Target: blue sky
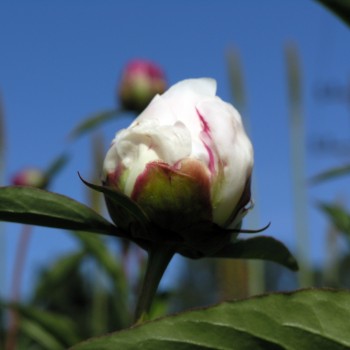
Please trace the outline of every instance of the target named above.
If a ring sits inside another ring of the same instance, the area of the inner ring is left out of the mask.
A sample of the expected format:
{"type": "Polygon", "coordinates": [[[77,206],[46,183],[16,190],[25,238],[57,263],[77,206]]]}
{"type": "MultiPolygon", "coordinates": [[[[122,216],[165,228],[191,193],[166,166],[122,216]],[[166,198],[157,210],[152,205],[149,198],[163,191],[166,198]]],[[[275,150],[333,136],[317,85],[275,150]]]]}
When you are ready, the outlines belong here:
{"type": "MultiPolygon", "coordinates": [[[[317,151],[312,145],[321,138],[349,141],[349,104],[320,100],[317,93],[323,84],[330,83],[346,87],[349,81],[350,31],[343,23],[316,2],[303,0],[235,1],[216,1],[200,0],[168,2],[158,0],[148,1],[51,1],[33,0],[33,1],[0,2],[0,84],[6,115],[6,184],[15,172],[26,166],[46,167],[63,149],[69,150],[71,157],[70,163],[55,181],[51,189],[82,201],[86,199],[86,192],[77,175],[77,171],[88,175],[91,170],[91,147],[89,138],[85,137],[70,146],[67,142],[68,132],[87,116],[100,110],[112,108],[116,105],[115,91],[122,67],[132,58],[146,58],[159,63],[165,71],[170,85],[185,78],[209,76],[218,80],[218,95],[225,100],[231,100],[225,55],[230,47],[238,51],[242,62],[248,106],[245,112],[250,119],[252,141],[255,148],[255,174],[257,186],[256,200],[259,213],[259,227],[271,221],[271,226],[267,232],[285,242],[291,249],[295,249],[295,236],[289,138],[289,115],[286,80],[285,47],[291,43],[297,47],[300,57],[303,86],[303,112],[306,131],[306,178],[330,167],[346,163],[349,157],[346,153],[338,154],[317,151]]],[[[348,180],[344,178],[308,189],[307,197],[309,228],[312,245],[311,260],[317,264],[323,263],[326,249],[325,233],[327,221],[314,207],[315,199],[332,200],[339,199],[348,202],[348,180]]],[[[74,248],[75,244],[67,234],[58,230],[35,228],[27,263],[24,285],[28,286],[40,266],[51,262],[63,252],[74,248]]],[[[20,230],[20,225],[5,224],[5,234],[0,238],[4,281],[1,292],[8,292],[13,263],[14,253],[20,230]]],[[[112,122],[102,128],[107,146],[118,128],[127,126],[129,120],[125,118],[117,122],[112,122]]]]}

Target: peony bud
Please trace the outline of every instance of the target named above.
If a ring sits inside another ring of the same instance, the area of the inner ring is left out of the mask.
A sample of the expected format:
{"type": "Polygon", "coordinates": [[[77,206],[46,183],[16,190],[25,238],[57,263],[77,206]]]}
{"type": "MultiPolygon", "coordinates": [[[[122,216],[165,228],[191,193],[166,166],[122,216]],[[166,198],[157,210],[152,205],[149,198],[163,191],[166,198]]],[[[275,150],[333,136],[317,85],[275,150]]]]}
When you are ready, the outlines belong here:
{"type": "Polygon", "coordinates": [[[123,73],[119,90],[119,95],[122,107],[130,111],[140,112],[145,108],[156,94],[165,92],[166,84],[164,73],[158,66],[151,62],[143,60],[134,60],[127,65],[123,73]]]}
{"type": "Polygon", "coordinates": [[[28,168],[21,171],[14,175],[11,181],[13,185],[18,186],[28,186],[40,188],[45,188],[47,184],[48,180],[46,176],[41,170],[33,168],[28,168]]]}
{"type": "MultiPolygon", "coordinates": [[[[162,95],[156,95],[148,106],[128,128],[118,132],[104,161],[103,184],[126,195],[143,209],[154,229],[168,235],[167,239],[177,246],[175,250],[186,256],[195,257],[212,254],[226,244],[232,238],[222,233],[224,228],[238,228],[250,199],[250,181],[253,163],[253,151],[251,143],[246,134],[239,114],[236,109],[216,96],[216,83],[214,79],[203,78],[180,81],[162,95]]],[[[112,218],[123,230],[130,230],[131,222],[127,220],[122,209],[112,205],[107,197],[107,205],[112,218]]],[[[155,237],[141,237],[151,240],[155,237]]]]}

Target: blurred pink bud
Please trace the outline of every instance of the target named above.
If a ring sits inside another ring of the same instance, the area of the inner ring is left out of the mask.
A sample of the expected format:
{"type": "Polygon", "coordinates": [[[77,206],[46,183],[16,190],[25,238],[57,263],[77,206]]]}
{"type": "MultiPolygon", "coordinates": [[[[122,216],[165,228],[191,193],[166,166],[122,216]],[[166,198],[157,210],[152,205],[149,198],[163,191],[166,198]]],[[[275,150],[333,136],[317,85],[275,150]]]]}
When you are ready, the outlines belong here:
{"type": "Polygon", "coordinates": [[[160,94],[164,92],[166,88],[166,83],[165,76],[161,68],[152,62],[140,59],[131,61],[128,63],[123,72],[118,93],[122,107],[128,110],[139,112],[146,108],[149,103],[156,94],[160,94]]]}
{"type": "Polygon", "coordinates": [[[17,173],[13,176],[11,181],[13,185],[18,186],[28,186],[40,188],[45,188],[47,184],[48,180],[46,176],[41,170],[34,168],[26,168],[17,173]]]}

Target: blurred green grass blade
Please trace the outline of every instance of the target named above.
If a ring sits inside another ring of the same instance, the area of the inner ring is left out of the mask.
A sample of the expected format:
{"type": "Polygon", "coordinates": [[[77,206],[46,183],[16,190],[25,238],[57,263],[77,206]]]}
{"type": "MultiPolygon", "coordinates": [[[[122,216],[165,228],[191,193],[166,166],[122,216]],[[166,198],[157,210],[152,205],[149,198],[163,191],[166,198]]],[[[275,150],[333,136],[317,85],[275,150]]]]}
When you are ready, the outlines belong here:
{"type": "Polygon", "coordinates": [[[84,232],[75,231],[77,232],[70,232],[80,243],[85,252],[91,255],[107,274],[111,278],[112,282],[118,286],[118,289],[122,290],[124,294],[127,292],[122,268],[120,264],[111,253],[106,245],[103,240],[99,236],[95,235],[89,235],[84,232]]]}
{"type": "MultiPolygon", "coordinates": [[[[118,320],[114,327],[118,325],[127,326],[129,323],[129,318],[126,322],[127,317],[126,300],[126,293],[121,284],[125,283],[123,274],[114,270],[119,265],[105,245],[104,240],[94,235],[86,235],[83,233],[71,232],[80,242],[91,258],[95,260],[95,264],[91,272],[96,283],[92,284],[91,328],[91,336],[105,334],[108,330],[108,317],[105,316],[110,312],[109,296],[105,291],[103,280],[107,277],[113,287],[110,294],[120,296],[112,299],[116,305],[117,312],[113,312],[118,320]]],[[[105,149],[101,130],[93,130],[91,137],[91,173],[90,178],[92,183],[99,183],[101,180],[101,171],[105,154],[105,149]]],[[[103,195],[97,191],[93,191],[86,187],[85,188],[89,206],[97,212],[101,213],[103,204],[103,195]]]]}
{"type": "Polygon", "coordinates": [[[231,94],[235,105],[238,110],[242,113],[246,108],[246,98],[245,91],[244,82],[241,64],[239,57],[238,52],[231,47],[227,52],[226,57],[227,65],[231,94]]]}
{"type": "Polygon", "coordinates": [[[80,251],[61,256],[54,264],[50,267],[47,273],[41,274],[40,279],[39,279],[35,288],[34,301],[35,302],[46,299],[48,295],[51,295],[52,291],[56,290],[62,287],[79,268],[81,265],[86,255],[85,251],[80,251]]]}
{"type": "MultiPolygon", "coordinates": [[[[103,135],[99,132],[95,132],[92,136],[91,143],[91,150],[90,154],[92,155],[92,165],[91,174],[90,178],[92,183],[101,183],[101,172],[103,167],[103,163],[106,152],[104,145],[103,135]]],[[[90,207],[96,211],[100,213],[102,212],[103,201],[103,197],[101,192],[96,191],[92,191],[86,187],[88,201],[90,207]]]]}
{"type": "Polygon", "coordinates": [[[307,287],[313,285],[313,277],[311,272],[309,232],[308,223],[308,211],[306,189],[305,152],[305,136],[302,100],[302,80],[299,55],[296,45],[290,44],[286,46],[285,53],[288,95],[289,99],[290,146],[291,154],[292,184],[294,211],[294,218],[297,248],[297,258],[300,265],[300,271],[298,275],[300,287],[307,287]]]}
{"type": "Polygon", "coordinates": [[[71,233],[80,243],[86,252],[92,256],[107,273],[115,283],[123,276],[121,267],[118,262],[110,252],[106,245],[100,237],[93,235],[87,235],[86,233],[77,231],[71,233]]]}
{"type": "Polygon", "coordinates": [[[22,305],[19,304],[15,305],[9,305],[14,308],[20,313],[20,323],[25,322],[27,323],[26,328],[30,324],[31,329],[40,330],[40,335],[46,334],[47,338],[52,340],[52,344],[56,343],[65,348],[75,344],[81,339],[79,338],[76,325],[67,317],[63,315],[39,309],[39,308],[28,305],[22,305]]]}
{"type": "Polygon", "coordinates": [[[10,186],[0,188],[0,220],[5,221],[56,228],[60,228],[72,230],[80,230],[111,235],[123,235],[109,222],[90,208],[81,203],[62,195],[31,187],[10,186]]]}
{"type": "Polygon", "coordinates": [[[301,110],[302,110],[302,94],[301,71],[298,51],[296,46],[292,44],[288,44],[286,47],[285,53],[287,69],[287,74],[288,92],[290,104],[290,107],[292,111],[291,117],[294,123],[302,123],[303,121],[301,110]]]}
{"type": "MultiPolygon", "coordinates": [[[[0,186],[3,186],[5,183],[5,141],[6,143],[5,134],[5,115],[1,91],[0,92],[0,186]]],[[[5,284],[6,277],[6,273],[7,249],[6,244],[5,225],[0,221],[0,295],[5,294],[5,290],[6,282],[5,284]]]]}
{"type": "Polygon", "coordinates": [[[328,217],[334,226],[335,227],[341,232],[345,233],[350,240],[350,215],[345,209],[345,208],[338,204],[319,203],[318,206],[328,217]]]}
{"type": "Polygon", "coordinates": [[[78,232],[71,232],[74,238],[78,240],[84,250],[90,257],[94,259],[97,265],[101,271],[104,271],[113,288],[114,302],[118,311],[117,317],[118,319],[118,324],[126,326],[128,325],[130,321],[127,307],[128,295],[127,283],[121,264],[111,253],[107,245],[102,238],[96,235],[89,235],[83,232],[76,231],[78,232]]]}
{"type": "Polygon", "coordinates": [[[1,92],[0,94],[0,184],[1,186],[4,182],[5,159],[5,142],[6,141],[5,134],[5,116],[1,92]]]}
{"type": "Polygon", "coordinates": [[[330,10],[339,17],[349,26],[350,26],[350,1],[348,0],[316,0],[330,10]]]}
{"type": "Polygon", "coordinates": [[[75,127],[70,134],[69,137],[70,140],[74,140],[86,134],[87,133],[92,131],[103,124],[119,116],[126,111],[122,110],[105,110],[107,111],[100,112],[88,117],[75,127]]]}
{"type": "Polygon", "coordinates": [[[40,325],[30,320],[24,319],[21,322],[21,331],[35,342],[35,344],[40,345],[42,349],[51,350],[63,350],[67,348],[60,343],[57,339],[44,328],[40,325]]]}
{"type": "Polygon", "coordinates": [[[45,172],[49,182],[51,182],[54,177],[55,176],[60,172],[67,163],[69,159],[69,158],[67,154],[63,154],[59,156],[58,156],[49,166],[45,172]]]}
{"type": "MultiPolygon", "coordinates": [[[[232,98],[235,106],[238,110],[241,113],[244,125],[249,135],[251,136],[251,124],[248,111],[247,98],[243,67],[238,50],[231,47],[226,54],[227,67],[231,93],[232,98]]],[[[248,295],[254,295],[262,293],[265,291],[265,276],[264,271],[265,269],[263,261],[247,261],[245,262],[248,266],[248,276],[245,276],[245,272],[235,275],[248,279],[248,295]]],[[[254,208],[244,220],[248,227],[259,227],[259,203],[258,192],[257,179],[256,172],[252,179],[252,194],[254,198],[255,205],[254,208]]],[[[230,270],[238,268],[236,262],[227,260],[220,262],[220,264],[229,265],[235,265],[233,266],[226,266],[230,270]]],[[[241,268],[241,270],[245,268],[244,263],[241,268]]],[[[221,279],[226,282],[226,277],[221,279]]],[[[240,280],[233,283],[239,284],[240,280]]],[[[242,285],[244,285],[244,280],[242,285]]]]}
{"type": "Polygon", "coordinates": [[[294,271],[298,270],[298,265],[296,260],[287,248],[281,242],[271,237],[262,236],[244,240],[239,240],[224,247],[211,257],[242,259],[256,259],[270,261],[280,264],[294,271]]]}
{"type": "Polygon", "coordinates": [[[86,341],[73,347],[72,350],[113,350],[117,349],[130,350],[140,349],[159,350],[177,350],[181,349],[192,350],[208,349],[233,350],[283,350],[309,350],[313,349],[324,350],[344,350],[350,348],[350,334],[349,330],[350,308],[350,293],[345,291],[317,290],[312,289],[288,293],[279,293],[269,294],[247,299],[225,302],[209,308],[193,310],[142,324],[122,331],[86,341]]]}
{"type": "Polygon", "coordinates": [[[325,171],[311,178],[310,181],[311,184],[317,184],[324,181],[328,180],[332,180],[341,176],[348,175],[350,175],[350,165],[346,165],[334,168],[325,171]]]}

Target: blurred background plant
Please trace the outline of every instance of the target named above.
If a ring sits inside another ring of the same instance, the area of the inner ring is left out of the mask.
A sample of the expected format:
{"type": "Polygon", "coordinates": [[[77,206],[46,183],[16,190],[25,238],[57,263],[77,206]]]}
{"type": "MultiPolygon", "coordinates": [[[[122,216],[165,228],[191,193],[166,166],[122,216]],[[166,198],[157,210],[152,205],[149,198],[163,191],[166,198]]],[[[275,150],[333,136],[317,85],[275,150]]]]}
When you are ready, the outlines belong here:
{"type": "MultiPolygon", "coordinates": [[[[326,229],[323,237],[326,248],[320,263],[315,264],[312,257],[320,245],[310,233],[310,227],[315,220],[315,214],[310,215],[310,190],[312,198],[320,197],[317,186],[350,173],[350,167],[348,163],[319,173],[311,178],[308,163],[310,150],[323,154],[331,153],[332,165],[339,156],[339,151],[347,154],[348,144],[335,145],[330,140],[313,142],[306,128],[305,89],[305,71],[303,63],[303,52],[294,44],[285,44],[284,59],[279,48],[287,87],[282,93],[288,106],[284,111],[289,116],[288,123],[291,174],[288,182],[294,207],[283,198],[273,206],[286,206],[294,217],[295,226],[287,229],[294,236],[290,241],[301,264],[301,272],[296,275],[272,263],[223,260],[176,261],[170,274],[172,282],[162,284],[153,309],[153,317],[191,307],[211,304],[220,300],[246,297],[268,291],[289,290],[299,287],[316,286],[349,287],[350,249],[350,217],[346,204],[347,199],[343,193],[332,198],[335,191],[327,192],[327,198],[317,202],[316,207],[321,210],[326,229]]],[[[30,286],[25,286],[22,266],[25,262],[26,250],[33,249],[38,251],[46,246],[30,247],[28,227],[24,227],[16,247],[18,254],[9,279],[12,285],[9,295],[1,295],[0,320],[0,349],[63,349],[87,338],[130,326],[136,296],[144,267],[145,254],[138,247],[106,237],[101,238],[84,232],[67,232],[75,243],[70,251],[40,266],[30,286]]],[[[63,147],[69,148],[42,173],[44,180],[33,183],[37,187],[48,188],[64,168],[75,144],[88,140],[91,148],[88,169],[90,181],[98,184],[107,142],[116,129],[127,125],[147,104],[153,95],[164,91],[167,85],[166,76],[173,76],[157,63],[147,60],[129,60],[125,69],[121,69],[115,95],[117,99],[116,107],[96,112],[84,118],[75,126],[69,121],[69,144],[62,142],[63,147]],[[106,132],[106,128],[112,129],[113,133],[106,132]]],[[[242,114],[247,129],[254,139],[254,121],[251,115],[255,108],[249,99],[251,87],[245,74],[240,53],[236,48],[232,47],[226,51],[224,74],[229,87],[227,96],[242,114]]],[[[279,159],[269,155],[270,163],[263,162],[260,154],[263,144],[271,152],[280,146],[277,139],[272,143],[265,139],[256,147],[257,159],[253,189],[255,208],[246,219],[244,226],[248,228],[258,228],[262,221],[272,220],[272,231],[274,222],[281,220],[286,227],[291,223],[283,217],[280,219],[262,209],[265,202],[259,198],[267,192],[259,186],[259,174],[263,165],[267,173],[284,171],[272,163],[279,159]]],[[[348,86],[343,87],[336,84],[321,83],[314,96],[318,104],[349,103],[348,86]]],[[[0,181],[6,185],[5,157],[6,153],[5,110],[1,102],[0,109],[0,181]]],[[[97,211],[106,214],[101,195],[87,189],[83,195],[88,205],[97,211]]],[[[33,185],[16,176],[17,180],[12,181],[17,185],[33,185]]],[[[263,183],[272,187],[278,180],[278,174],[270,181],[263,183]]],[[[259,117],[276,111],[265,110],[259,117]]],[[[9,228],[0,223],[3,231],[9,228]]],[[[5,243],[1,243],[1,249],[5,251],[5,243]]],[[[39,173],[35,170],[29,178],[39,173]]],[[[263,103],[256,108],[265,108],[263,103]]],[[[267,127],[272,128],[270,119],[267,127]]],[[[277,216],[281,211],[276,207],[277,216]]],[[[75,167],[80,168],[79,162],[75,167]]]]}

